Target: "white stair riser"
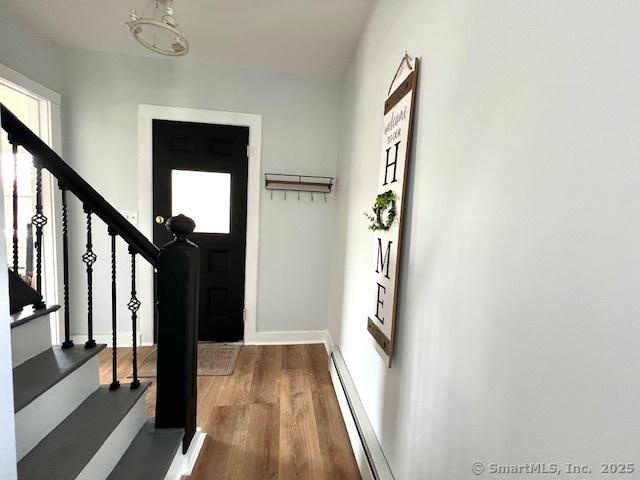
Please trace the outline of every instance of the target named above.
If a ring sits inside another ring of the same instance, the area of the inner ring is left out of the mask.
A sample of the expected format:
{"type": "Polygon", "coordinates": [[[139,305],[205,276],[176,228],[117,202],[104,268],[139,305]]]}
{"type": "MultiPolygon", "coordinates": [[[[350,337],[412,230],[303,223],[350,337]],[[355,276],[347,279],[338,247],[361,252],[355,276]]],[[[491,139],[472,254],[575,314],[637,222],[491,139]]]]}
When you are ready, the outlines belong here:
{"type": "Polygon", "coordinates": [[[50,316],[47,314],[11,329],[12,364],[13,368],[50,348],[52,345],[51,337],[50,316]]]}
{"type": "Polygon", "coordinates": [[[205,440],[206,434],[200,427],[197,427],[187,452],[183,455],[182,450],[182,443],[179,447],[176,453],[164,480],[180,480],[185,476],[190,476],[197,460],[205,440]]]}
{"type": "Polygon", "coordinates": [[[99,382],[99,371],[98,356],[94,356],[83,365],[49,389],[24,408],[15,414],[17,454],[19,461],[62,421],[78,407],[86,398],[98,388],[99,382]]]}
{"type": "MultiPolygon", "coordinates": [[[[107,478],[119,461],[145,422],[145,395],[142,395],[116,428],[112,432],[100,449],[82,471],[75,480],[101,480],[107,478]]],[[[128,388],[128,385],[124,385],[120,388],[128,388]]]]}

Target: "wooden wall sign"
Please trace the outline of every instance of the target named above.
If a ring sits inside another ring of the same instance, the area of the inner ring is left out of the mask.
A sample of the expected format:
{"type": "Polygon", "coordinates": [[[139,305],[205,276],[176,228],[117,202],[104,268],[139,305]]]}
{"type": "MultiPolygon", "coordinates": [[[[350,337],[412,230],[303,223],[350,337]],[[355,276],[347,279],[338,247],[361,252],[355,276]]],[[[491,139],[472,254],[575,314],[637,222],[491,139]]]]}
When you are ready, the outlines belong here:
{"type": "Polygon", "coordinates": [[[381,153],[377,197],[373,199],[372,214],[365,214],[371,222],[369,229],[374,232],[373,246],[372,279],[368,287],[370,291],[370,304],[367,328],[390,366],[394,347],[398,291],[399,265],[401,246],[406,182],[409,169],[413,120],[413,110],[415,102],[419,62],[417,58],[412,62],[406,53],[392,82],[393,86],[404,63],[409,68],[410,72],[388,97],[385,103],[381,153]]]}

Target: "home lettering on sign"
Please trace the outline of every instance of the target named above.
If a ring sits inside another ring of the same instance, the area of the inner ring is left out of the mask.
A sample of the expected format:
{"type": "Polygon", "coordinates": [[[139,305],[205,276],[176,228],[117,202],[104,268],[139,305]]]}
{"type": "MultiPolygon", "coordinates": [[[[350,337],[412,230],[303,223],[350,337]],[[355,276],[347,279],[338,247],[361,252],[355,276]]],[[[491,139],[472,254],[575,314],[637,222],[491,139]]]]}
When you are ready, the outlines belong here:
{"type": "Polygon", "coordinates": [[[410,153],[412,122],[419,61],[415,59],[410,72],[385,102],[384,123],[377,194],[373,208],[374,216],[366,215],[372,222],[370,229],[375,232],[374,240],[373,277],[369,288],[371,297],[367,329],[390,367],[394,344],[398,290],[399,264],[402,234],[403,210],[410,153]]]}

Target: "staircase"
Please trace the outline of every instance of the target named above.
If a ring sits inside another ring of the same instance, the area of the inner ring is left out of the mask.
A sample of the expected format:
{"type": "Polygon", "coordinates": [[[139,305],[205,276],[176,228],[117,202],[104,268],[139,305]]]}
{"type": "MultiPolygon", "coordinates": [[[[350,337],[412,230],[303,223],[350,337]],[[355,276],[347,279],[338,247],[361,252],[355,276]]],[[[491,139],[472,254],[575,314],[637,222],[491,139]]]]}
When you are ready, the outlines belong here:
{"type": "Polygon", "coordinates": [[[17,167],[19,146],[32,155],[36,175],[35,210],[30,227],[35,230],[33,278],[19,279],[17,177],[13,183],[13,255],[10,275],[17,279],[10,288],[11,306],[11,356],[13,373],[15,428],[18,478],[26,480],[116,479],[178,479],[190,472],[203,439],[195,427],[197,397],[196,384],[196,313],[198,303],[199,253],[197,247],[187,239],[195,225],[185,216],[172,217],[166,224],[176,239],[160,249],[154,245],[7,109],[0,103],[0,125],[8,133],[17,167]],[[137,314],[140,304],[136,291],[136,260],[138,255],[156,269],[158,344],[157,403],[155,420],[145,418],[145,397],[149,384],[140,382],[137,375],[137,314]],[[99,385],[99,355],[108,345],[96,343],[93,337],[93,265],[98,258],[92,249],[92,214],[106,223],[111,240],[112,348],[111,358],[112,380],[109,385],[99,385]],[[42,169],[48,170],[58,181],[61,193],[61,220],[63,260],[61,275],[64,292],[63,305],[47,305],[41,294],[43,230],[48,222],[42,208],[42,169]],[[87,219],[87,248],[81,257],[87,268],[87,311],[74,313],[87,321],[87,339],[84,344],[74,345],[70,332],[69,285],[68,192],[81,200],[87,219]],[[126,241],[131,259],[131,297],[126,305],[131,313],[132,345],[132,381],[121,385],[117,377],[117,353],[116,240],[126,241]],[[55,313],[65,319],[62,345],[52,345],[51,318],[55,313]]]}

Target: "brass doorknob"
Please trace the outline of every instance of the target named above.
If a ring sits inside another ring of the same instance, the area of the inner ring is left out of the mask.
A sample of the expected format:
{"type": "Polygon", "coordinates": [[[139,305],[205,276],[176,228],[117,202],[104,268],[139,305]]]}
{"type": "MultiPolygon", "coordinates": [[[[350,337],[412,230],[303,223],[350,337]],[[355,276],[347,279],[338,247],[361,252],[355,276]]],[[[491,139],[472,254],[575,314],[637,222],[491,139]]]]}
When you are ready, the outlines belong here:
{"type": "Polygon", "coordinates": [[[156,223],[161,224],[163,224],[165,222],[165,218],[161,215],[159,215],[155,217],[155,219],[156,223]]]}

